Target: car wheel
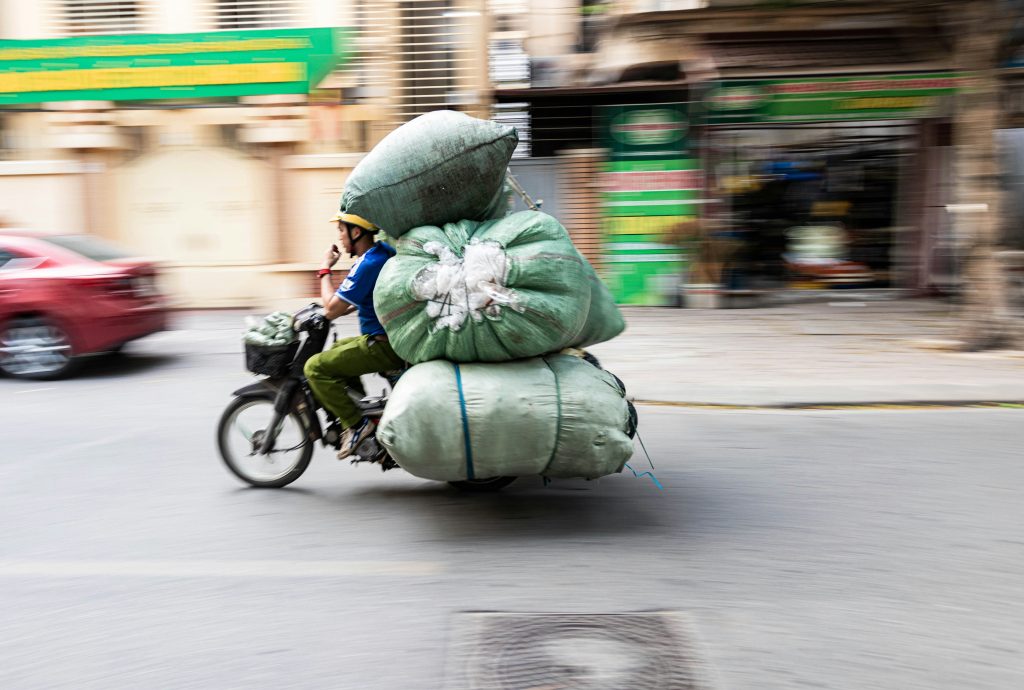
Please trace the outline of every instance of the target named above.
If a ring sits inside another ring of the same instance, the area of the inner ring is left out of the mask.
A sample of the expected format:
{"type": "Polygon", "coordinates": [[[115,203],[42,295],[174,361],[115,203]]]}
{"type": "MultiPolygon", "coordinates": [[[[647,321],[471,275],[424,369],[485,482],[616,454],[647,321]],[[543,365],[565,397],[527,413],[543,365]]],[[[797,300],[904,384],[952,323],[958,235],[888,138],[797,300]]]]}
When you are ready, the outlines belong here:
{"type": "Polygon", "coordinates": [[[16,318],[0,327],[0,371],[16,378],[44,380],[56,379],[70,372],[75,362],[70,338],[65,330],[49,319],[39,317],[16,318]]]}

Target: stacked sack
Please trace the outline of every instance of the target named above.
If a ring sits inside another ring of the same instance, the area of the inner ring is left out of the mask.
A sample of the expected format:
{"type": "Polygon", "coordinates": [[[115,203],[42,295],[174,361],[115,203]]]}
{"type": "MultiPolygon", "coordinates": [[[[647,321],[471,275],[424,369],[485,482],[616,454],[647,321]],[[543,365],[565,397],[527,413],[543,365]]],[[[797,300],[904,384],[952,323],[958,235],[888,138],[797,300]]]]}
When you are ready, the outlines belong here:
{"type": "Polygon", "coordinates": [[[513,128],[441,110],[416,119],[391,133],[356,167],[346,183],[341,207],[372,221],[397,240],[397,255],[385,264],[375,288],[374,306],[396,353],[414,366],[395,385],[376,436],[399,465],[416,476],[445,481],[528,475],[593,478],[620,471],[632,453],[630,412],[621,383],[612,375],[563,350],[584,347],[616,337],[625,325],[612,297],[557,219],[534,210],[509,215],[505,173],[518,138],[513,128]]]}
{"type": "Polygon", "coordinates": [[[424,226],[410,230],[396,244],[398,254],[384,265],[375,290],[375,308],[397,354],[412,364],[440,358],[460,362],[499,362],[542,355],[569,347],[584,347],[613,338],[623,331],[625,325],[610,293],[572,243],[565,228],[555,218],[537,211],[524,211],[486,222],[462,220],[440,227],[424,226]]]}
{"type": "Polygon", "coordinates": [[[348,212],[369,219],[396,239],[411,229],[423,225],[441,226],[456,219],[484,220],[504,214],[508,204],[504,182],[507,165],[518,142],[518,136],[514,128],[487,121],[482,121],[454,111],[437,111],[418,117],[390,133],[359,163],[346,180],[340,207],[348,212]]]}

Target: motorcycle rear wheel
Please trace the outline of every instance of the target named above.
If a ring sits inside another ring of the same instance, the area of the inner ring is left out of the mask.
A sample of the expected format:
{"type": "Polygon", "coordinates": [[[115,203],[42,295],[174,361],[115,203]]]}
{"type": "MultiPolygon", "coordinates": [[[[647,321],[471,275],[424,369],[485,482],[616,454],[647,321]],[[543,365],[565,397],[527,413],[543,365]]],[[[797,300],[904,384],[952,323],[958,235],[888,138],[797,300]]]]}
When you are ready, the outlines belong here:
{"type": "Polygon", "coordinates": [[[314,445],[308,436],[308,430],[305,420],[294,409],[285,417],[273,450],[269,455],[260,455],[257,450],[267,429],[260,427],[260,420],[266,420],[263,425],[268,424],[273,412],[274,400],[272,396],[261,397],[239,397],[231,402],[222,415],[217,429],[218,447],[222,461],[233,474],[247,484],[260,488],[281,488],[293,482],[301,476],[307,468],[313,455],[314,445]],[[256,409],[252,422],[246,423],[238,418],[245,412],[256,409]]]}
{"type": "Polygon", "coordinates": [[[518,477],[501,476],[483,479],[477,479],[458,481],[453,481],[447,482],[452,486],[464,492],[471,493],[487,493],[498,492],[516,480],[518,477]]]}

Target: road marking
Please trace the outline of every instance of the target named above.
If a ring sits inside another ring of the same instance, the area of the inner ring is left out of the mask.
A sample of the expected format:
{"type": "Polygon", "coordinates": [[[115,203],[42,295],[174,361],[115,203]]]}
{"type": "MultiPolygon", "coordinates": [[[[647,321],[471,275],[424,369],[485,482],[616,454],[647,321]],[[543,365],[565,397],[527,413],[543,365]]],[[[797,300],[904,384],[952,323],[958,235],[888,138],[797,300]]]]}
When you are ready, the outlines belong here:
{"type": "Polygon", "coordinates": [[[45,387],[43,388],[39,388],[15,391],[16,394],[20,394],[40,392],[49,391],[55,390],[55,387],[45,387]]]}
{"type": "Polygon", "coordinates": [[[418,577],[435,576],[444,572],[443,563],[427,561],[308,561],[262,560],[217,561],[207,560],[177,561],[158,560],[104,561],[83,560],[79,561],[0,561],[0,577],[47,577],[66,578],[89,577],[141,577],[264,578],[300,578],[378,576],[418,577]]]}

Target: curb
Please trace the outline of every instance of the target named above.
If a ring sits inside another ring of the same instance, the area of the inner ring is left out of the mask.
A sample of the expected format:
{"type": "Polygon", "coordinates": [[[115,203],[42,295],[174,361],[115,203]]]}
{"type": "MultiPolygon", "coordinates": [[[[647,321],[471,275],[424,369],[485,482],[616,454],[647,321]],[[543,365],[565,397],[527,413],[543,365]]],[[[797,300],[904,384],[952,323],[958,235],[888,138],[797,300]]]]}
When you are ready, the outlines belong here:
{"type": "Polygon", "coordinates": [[[1024,409],[1024,400],[993,401],[989,400],[941,401],[889,401],[867,402],[824,402],[802,403],[739,404],[684,401],[668,401],[648,400],[631,398],[631,402],[637,405],[691,409],[701,409],[731,411],[769,410],[784,411],[835,410],[911,410],[956,409],[970,408],[975,409],[1024,409]]]}

